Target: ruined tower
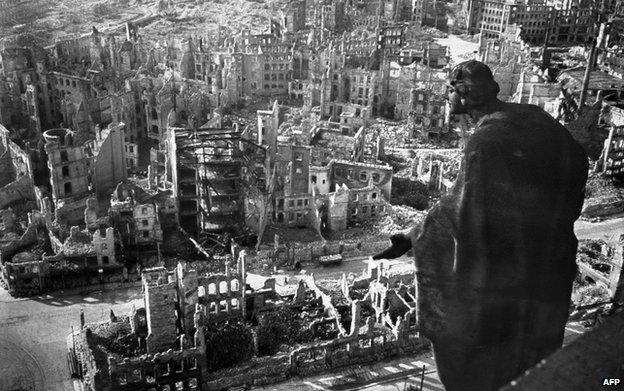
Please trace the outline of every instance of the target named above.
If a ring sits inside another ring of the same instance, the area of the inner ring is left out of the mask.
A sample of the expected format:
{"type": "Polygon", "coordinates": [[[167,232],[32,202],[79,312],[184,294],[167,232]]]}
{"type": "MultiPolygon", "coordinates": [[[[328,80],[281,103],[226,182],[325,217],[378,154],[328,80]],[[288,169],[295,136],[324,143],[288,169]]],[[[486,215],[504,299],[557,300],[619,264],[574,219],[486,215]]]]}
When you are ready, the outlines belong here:
{"type": "Polygon", "coordinates": [[[347,216],[349,197],[349,192],[347,186],[343,184],[342,186],[338,186],[333,194],[330,195],[329,203],[328,220],[329,228],[333,231],[339,231],[347,229],[347,216]]]}
{"type": "Polygon", "coordinates": [[[110,227],[105,229],[96,230],[93,235],[93,245],[94,245],[98,263],[98,266],[103,267],[110,266],[116,264],[115,240],[113,228],[110,227]]]}
{"type": "Polygon", "coordinates": [[[167,270],[163,267],[157,267],[144,270],[142,274],[142,281],[144,292],[144,296],[148,334],[146,341],[148,354],[165,350],[173,347],[177,338],[177,324],[176,303],[177,299],[176,284],[173,278],[170,278],[167,270]]]}
{"type": "Polygon", "coordinates": [[[60,199],[73,198],[78,199],[85,196],[89,193],[89,188],[88,171],[89,159],[83,147],[74,145],[74,132],[68,129],[60,128],[48,130],[44,133],[45,145],[45,150],[48,156],[48,167],[50,171],[50,179],[53,198],[56,204],[60,199]]]}

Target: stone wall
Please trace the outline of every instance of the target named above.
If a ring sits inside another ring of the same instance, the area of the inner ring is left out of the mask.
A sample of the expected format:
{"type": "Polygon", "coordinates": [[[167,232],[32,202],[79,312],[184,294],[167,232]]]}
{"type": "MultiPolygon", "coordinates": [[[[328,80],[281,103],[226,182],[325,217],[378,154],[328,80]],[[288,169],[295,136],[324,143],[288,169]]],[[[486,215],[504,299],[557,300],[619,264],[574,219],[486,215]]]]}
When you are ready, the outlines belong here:
{"type": "Polygon", "coordinates": [[[424,351],[428,345],[414,333],[401,338],[384,335],[359,335],[354,338],[339,339],[325,343],[302,347],[291,353],[291,373],[303,376],[307,376],[324,371],[347,366],[382,361],[387,359],[404,355],[412,355],[424,351]]]}
{"type": "Polygon", "coordinates": [[[50,230],[48,230],[48,234],[50,242],[51,247],[54,254],[58,254],[62,251],[63,247],[63,242],[50,230]]]}
{"type": "Polygon", "coordinates": [[[309,263],[314,263],[318,261],[319,257],[323,256],[340,254],[345,258],[359,257],[372,255],[381,252],[390,246],[389,239],[378,237],[364,237],[359,239],[338,241],[320,241],[305,243],[291,242],[286,245],[290,251],[283,251],[283,245],[277,250],[273,247],[263,247],[257,252],[252,252],[248,253],[248,262],[251,264],[273,263],[277,265],[294,265],[297,261],[302,264],[309,263]],[[278,252],[281,254],[288,254],[286,259],[278,257],[278,252]]]}
{"type": "Polygon", "coordinates": [[[204,385],[204,390],[220,390],[232,387],[251,386],[258,387],[286,380],[292,376],[308,376],[347,366],[375,362],[405,355],[415,355],[428,349],[428,344],[414,331],[398,338],[388,335],[358,335],[354,337],[342,338],[326,342],[310,344],[297,348],[289,354],[283,354],[270,357],[255,358],[242,365],[210,373],[208,378],[204,385]]]}
{"type": "Polygon", "coordinates": [[[229,318],[242,318],[243,314],[245,283],[243,277],[236,273],[229,273],[227,274],[213,274],[204,277],[200,277],[197,282],[198,288],[201,292],[198,296],[199,303],[206,305],[206,322],[219,322],[229,318]]]}
{"type": "Polygon", "coordinates": [[[130,358],[118,358],[111,355],[108,356],[110,377],[115,390],[122,391],[127,391],[141,389],[147,389],[151,386],[169,386],[171,390],[175,390],[178,383],[199,386],[205,366],[203,363],[205,359],[202,348],[191,347],[181,350],[172,350],[130,358]]]}
{"type": "Polygon", "coordinates": [[[275,383],[285,380],[290,376],[291,361],[289,354],[282,354],[280,355],[255,358],[244,364],[232,368],[228,368],[209,373],[208,377],[204,384],[204,390],[220,390],[247,384],[252,384],[257,386],[275,383]]]}
{"type": "Polygon", "coordinates": [[[72,337],[74,342],[76,358],[80,364],[80,371],[82,375],[82,384],[86,390],[94,390],[96,386],[96,376],[98,372],[97,364],[91,350],[88,345],[86,334],[83,329],[81,332],[75,333],[72,337]]]}
{"type": "Polygon", "coordinates": [[[121,272],[110,274],[104,274],[103,276],[87,275],[83,273],[78,275],[72,274],[49,276],[46,280],[46,285],[40,293],[63,290],[67,293],[68,289],[74,291],[79,294],[102,290],[106,291],[120,289],[141,287],[140,275],[130,273],[126,276],[121,272]]]}

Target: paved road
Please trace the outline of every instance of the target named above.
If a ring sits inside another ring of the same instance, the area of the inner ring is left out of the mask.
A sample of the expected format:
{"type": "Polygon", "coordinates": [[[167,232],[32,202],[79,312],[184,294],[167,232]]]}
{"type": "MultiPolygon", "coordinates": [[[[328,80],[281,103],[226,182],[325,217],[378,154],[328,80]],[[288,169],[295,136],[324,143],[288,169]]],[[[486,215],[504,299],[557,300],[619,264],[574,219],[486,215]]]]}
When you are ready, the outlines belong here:
{"type": "Polygon", "coordinates": [[[619,217],[594,223],[578,220],[575,225],[575,231],[578,238],[589,239],[602,239],[608,242],[613,242],[619,240],[620,235],[624,234],[624,217],[619,217]]]}
{"type": "Polygon", "coordinates": [[[10,297],[6,291],[0,289],[0,391],[24,390],[35,391],[72,391],[66,360],[66,338],[72,326],[79,327],[79,310],[84,309],[86,322],[95,322],[107,319],[111,307],[117,315],[129,313],[133,303],[139,305],[142,301],[139,295],[132,290],[119,290],[103,293],[96,293],[84,296],[76,295],[63,296],[62,294],[48,295],[27,299],[15,299],[10,297]]]}
{"type": "MultiPolygon", "coordinates": [[[[617,241],[624,232],[624,216],[593,223],[579,220],[575,225],[575,233],[579,239],[602,239],[608,242],[617,241]]],[[[304,267],[307,273],[313,273],[317,279],[333,279],[340,278],[343,272],[347,274],[352,273],[359,274],[368,267],[368,257],[358,257],[349,260],[345,260],[341,265],[331,266],[322,266],[304,267]]],[[[401,257],[390,261],[390,265],[410,264],[413,262],[413,258],[406,256],[401,257]]],[[[286,271],[287,274],[294,274],[290,271],[286,271]]]]}

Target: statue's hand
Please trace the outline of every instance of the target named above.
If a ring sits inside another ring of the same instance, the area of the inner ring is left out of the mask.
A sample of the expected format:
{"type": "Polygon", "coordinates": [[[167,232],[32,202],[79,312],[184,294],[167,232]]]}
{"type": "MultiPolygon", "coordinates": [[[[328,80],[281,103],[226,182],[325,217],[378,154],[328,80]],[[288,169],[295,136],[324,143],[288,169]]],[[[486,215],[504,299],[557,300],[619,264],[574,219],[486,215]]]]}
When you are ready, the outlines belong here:
{"type": "Polygon", "coordinates": [[[412,248],[412,244],[411,240],[409,236],[402,233],[390,236],[391,246],[382,252],[377,254],[372,257],[374,260],[383,259],[393,259],[399,257],[403,255],[412,248]]]}

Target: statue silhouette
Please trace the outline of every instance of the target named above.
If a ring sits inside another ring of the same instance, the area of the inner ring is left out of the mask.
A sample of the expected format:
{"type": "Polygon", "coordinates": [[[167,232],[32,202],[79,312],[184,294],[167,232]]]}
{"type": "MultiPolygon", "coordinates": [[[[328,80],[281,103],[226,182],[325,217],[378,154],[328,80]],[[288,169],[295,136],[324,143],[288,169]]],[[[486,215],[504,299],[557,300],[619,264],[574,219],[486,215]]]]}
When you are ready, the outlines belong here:
{"type": "Polygon", "coordinates": [[[537,106],[502,102],[496,98],[499,88],[486,64],[472,60],[460,64],[452,70],[449,88],[450,114],[468,114],[477,125],[464,150],[462,165],[457,181],[447,196],[432,208],[422,226],[415,227],[409,235],[397,235],[392,238],[392,247],[373,258],[393,258],[413,249],[416,266],[418,317],[421,333],[431,340],[440,378],[447,391],[486,391],[500,388],[561,347],[576,268],[575,257],[577,246],[573,225],[581,211],[588,168],[587,156],[564,127],[537,106]]]}

